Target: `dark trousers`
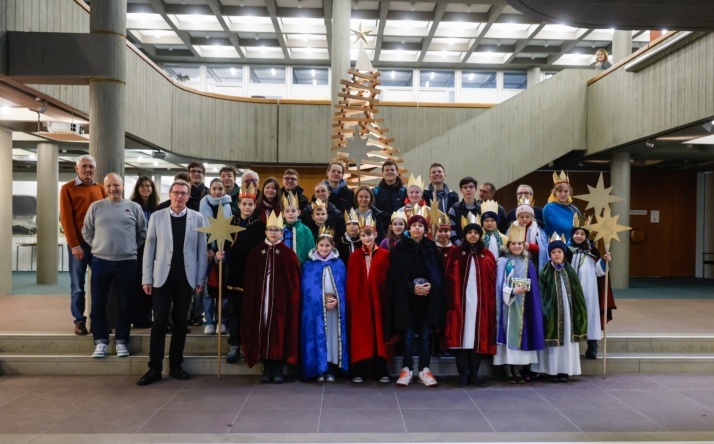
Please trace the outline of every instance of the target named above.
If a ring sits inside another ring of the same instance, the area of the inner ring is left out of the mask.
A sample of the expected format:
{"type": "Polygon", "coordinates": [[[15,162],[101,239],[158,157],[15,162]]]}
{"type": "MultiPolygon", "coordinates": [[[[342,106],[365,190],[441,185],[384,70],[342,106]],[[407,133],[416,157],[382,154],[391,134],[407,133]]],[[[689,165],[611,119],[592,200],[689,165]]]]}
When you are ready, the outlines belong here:
{"type": "Polygon", "coordinates": [[[358,361],[351,365],[351,373],[352,377],[360,377],[364,378],[371,374],[375,379],[379,379],[385,376],[389,376],[386,358],[375,356],[374,357],[358,361]]]}
{"type": "Polygon", "coordinates": [[[131,306],[133,291],[136,285],[135,279],[136,259],[119,261],[104,260],[94,256],[92,260],[92,271],[91,282],[92,290],[91,295],[92,305],[91,310],[92,332],[95,344],[104,343],[109,344],[109,329],[107,315],[107,306],[111,285],[115,282],[117,301],[117,314],[116,343],[127,343],[129,338],[131,323],[131,306]]]}
{"type": "Polygon", "coordinates": [[[430,328],[425,319],[426,315],[425,310],[412,310],[412,326],[404,332],[402,339],[404,351],[403,362],[403,366],[413,370],[413,348],[415,336],[418,336],[417,344],[418,346],[419,368],[421,370],[430,366],[430,360],[431,356],[430,349],[430,328]]]}
{"type": "Polygon", "coordinates": [[[154,316],[154,323],[151,330],[150,343],[150,353],[149,368],[158,371],[162,371],[165,348],[165,339],[172,303],[173,307],[172,315],[173,327],[169,350],[169,365],[171,369],[180,367],[183,362],[183,352],[186,338],[187,322],[186,317],[193,294],[193,290],[190,286],[183,270],[179,270],[176,274],[171,271],[166,281],[161,287],[154,287],[152,293],[154,316]]]}
{"type": "Polygon", "coordinates": [[[460,376],[469,375],[476,378],[481,362],[481,355],[474,353],[474,349],[451,349],[452,353],[455,357],[457,370],[460,376]]]}
{"type": "Polygon", "coordinates": [[[232,346],[241,346],[240,329],[241,310],[243,299],[243,292],[239,290],[228,290],[226,294],[228,301],[228,332],[229,330],[228,344],[232,346]]]}

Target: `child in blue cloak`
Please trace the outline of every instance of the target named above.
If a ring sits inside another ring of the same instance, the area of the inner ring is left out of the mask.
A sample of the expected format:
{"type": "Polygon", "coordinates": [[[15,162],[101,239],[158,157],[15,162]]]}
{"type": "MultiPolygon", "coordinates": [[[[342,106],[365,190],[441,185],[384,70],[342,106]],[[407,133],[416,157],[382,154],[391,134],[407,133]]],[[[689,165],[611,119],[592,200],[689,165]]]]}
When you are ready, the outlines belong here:
{"type": "Polygon", "coordinates": [[[318,234],[317,245],[308,255],[308,259],[303,265],[301,288],[300,371],[303,381],[317,377],[317,381],[334,382],[338,371],[347,371],[349,365],[346,330],[345,302],[346,269],[335,248],[332,232],[329,228],[323,227],[318,234]]]}

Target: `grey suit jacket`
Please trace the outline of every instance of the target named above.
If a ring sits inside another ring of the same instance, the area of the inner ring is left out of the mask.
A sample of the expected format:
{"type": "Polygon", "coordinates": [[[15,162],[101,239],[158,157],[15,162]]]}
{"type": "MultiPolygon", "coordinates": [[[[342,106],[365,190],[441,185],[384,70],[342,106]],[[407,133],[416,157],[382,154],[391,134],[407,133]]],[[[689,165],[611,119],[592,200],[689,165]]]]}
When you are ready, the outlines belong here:
{"type": "MultiPolygon", "coordinates": [[[[150,284],[156,287],[161,287],[166,281],[169,273],[173,252],[173,238],[171,224],[170,207],[154,212],[149,220],[147,237],[145,243],[144,250],[142,276],[142,285],[150,284]]],[[[198,212],[187,209],[187,214],[185,239],[182,252],[175,252],[184,255],[184,262],[187,279],[192,289],[199,285],[204,286],[206,281],[207,257],[207,246],[205,233],[196,231],[195,228],[204,227],[205,223],[203,216],[198,212]]]]}

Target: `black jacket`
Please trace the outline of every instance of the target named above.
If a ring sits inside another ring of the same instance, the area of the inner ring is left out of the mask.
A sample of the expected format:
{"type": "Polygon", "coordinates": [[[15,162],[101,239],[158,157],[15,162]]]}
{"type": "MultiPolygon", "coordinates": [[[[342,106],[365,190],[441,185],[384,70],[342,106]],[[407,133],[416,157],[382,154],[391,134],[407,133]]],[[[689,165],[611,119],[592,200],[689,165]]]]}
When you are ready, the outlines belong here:
{"type": "Polygon", "coordinates": [[[453,245],[461,245],[461,218],[464,217],[470,212],[478,217],[480,213],[480,205],[476,201],[476,207],[470,210],[466,208],[463,198],[462,200],[452,207],[449,211],[449,215],[451,222],[452,234],[450,239],[453,245]]]}
{"type": "MultiPolygon", "coordinates": [[[[339,211],[332,202],[328,202],[327,211],[327,219],[324,225],[326,225],[334,230],[334,239],[336,240],[345,233],[345,229],[344,214],[339,211]]],[[[312,214],[313,208],[309,203],[302,207],[300,216],[301,222],[313,231],[313,233],[316,233],[317,229],[316,225],[312,219],[312,214]]],[[[317,199],[313,196],[312,200],[313,202],[317,199]]]]}
{"type": "MultiPolygon", "coordinates": [[[[459,198],[456,192],[449,189],[448,185],[444,184],[444,189],[446,192],[445,206],[443,208],[439,208],[439,210],[447,214],[451,207],[459,202],[459,198]]],[[[434,195],[433,186],[431,183],[423,192],[422,198],[426,201],[426,203],[429,207],[433,207],[432,202],[435,200],[434,195]]]]}
{"type": "MultiPolygon", "coordinates": [[[[297,194],[298,200],[298,208],[301,209],[305,207],[309,202],[308,198],[304,195],[304,189],[297,185],[293,192],[295,194],[297,194]]],[[[286,196],[286,191],[285,187],[281,187],[281,194],[282,196],[286,196]]]]}
{"type": "Polygon", "coordinates": [[[414,288],[415,284],[410,279],[411,270],[422,267],[426,268],[431,289],[427,297],[425,320],[431,327],[440,328],[444,325],[444,305],[442,260],[435,243],[425,236],[419,244],[410,238],[405,238],[400,241],[390,250],[390,266],[389,275],[390,295],[389,314],[387,322],[387,337],[413,327],[411,300],[415,297],[414,288]],[[422,265],[416,262],[422,260],[422,265]]]}
{"type": "Polygon", "coordinates": [[[385,228],[389,226],[391,221],[391,216],[393,212],[404,206],[404,202],[407,196],[407,191],[403,184],[402,179],[398,177],[394,185],[387,185],[382,179],[378,185],[372,189],[373,193],[375,197],[374,206],[382,212],[381,216],[383,225],[385,228]]]}

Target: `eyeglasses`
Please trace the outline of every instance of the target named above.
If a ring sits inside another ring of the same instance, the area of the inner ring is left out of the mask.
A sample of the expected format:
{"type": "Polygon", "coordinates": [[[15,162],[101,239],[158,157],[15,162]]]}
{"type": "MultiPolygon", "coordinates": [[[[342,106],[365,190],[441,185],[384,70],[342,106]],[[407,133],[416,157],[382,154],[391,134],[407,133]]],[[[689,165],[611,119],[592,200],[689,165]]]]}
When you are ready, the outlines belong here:
{"type": "Polygon", "coordinates": [[[276,228],[268,228],[267,231],[271,233],[278,233],[282,232],[282,229],[276,228]]]}
{"type": "Polygon", "coordinates": [[[295,182],[299,179],[295,177],[283,177],[284,182],[285,181],[295,182]]]}
{"type": "Polygon", "coordinates": [[[192,174],[204,174],[204,171],[200,169],[191,169],[189,172],[192,174]]]}
{"type": "Polygon", "coordinates": [[[189,195],[189,193],[185,192],[184,192],[173,191],[170,193],[177,197],[185,197],[189,195]]]}
{"type": "Polygon", "coordinates": [[[256,184],[258,183],[258,179],[246,179],[242,182],[248,183],[252,183],[256,184]]]}

